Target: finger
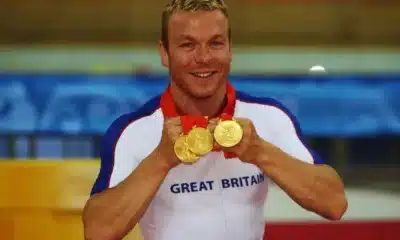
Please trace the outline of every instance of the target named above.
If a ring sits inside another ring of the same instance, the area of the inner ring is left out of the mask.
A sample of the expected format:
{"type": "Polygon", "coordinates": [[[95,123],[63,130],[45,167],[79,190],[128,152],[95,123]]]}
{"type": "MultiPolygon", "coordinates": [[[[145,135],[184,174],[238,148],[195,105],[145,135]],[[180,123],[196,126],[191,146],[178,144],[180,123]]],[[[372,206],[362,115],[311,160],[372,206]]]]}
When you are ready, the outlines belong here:
{"type": "Polygon", "coordinates": [[[210,118],[208,122],[211,124],[215,124],[215,125],[219,123],[220,119],[218,118],[212,118],[211,120],[210,118]]]}
{"type": "Polygon", "coordinates": [[[180,117],[174,117],[172,118],[167,118],[165,119],[165,123],[169,125],[179,126],[181,125],[181,121],[180,117]]]}
{"type": "Polygon", "coordinates": [[[208,127],[209,131],[213,133],[215,129],[219,122],[219,119],[211,119],[208,124],[207,129],[208,127]]]}
{"type": "Polygon", "coordinates": [[[246,129],[245,128],[247,124],[246,123],[246,119],[240,118],[234,118],[236,119],[232,119],[239,124],[242,128],[242,129],[246,129]]]}

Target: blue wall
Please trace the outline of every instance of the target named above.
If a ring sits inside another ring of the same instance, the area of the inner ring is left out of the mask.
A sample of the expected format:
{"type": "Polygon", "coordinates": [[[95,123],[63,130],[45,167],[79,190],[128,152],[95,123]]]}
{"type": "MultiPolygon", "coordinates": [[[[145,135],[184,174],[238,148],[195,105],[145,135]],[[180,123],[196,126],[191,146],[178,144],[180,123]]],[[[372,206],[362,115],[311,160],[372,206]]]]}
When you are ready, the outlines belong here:
{"type": "MultiPolygon", "coordinates": [[[[0,74],[0,133],[47,133],[102,134],[112,121],[123,113],[134,110],[150,98],[162,92],[167,84],[167,76],[158,75],[140,76],[118,75],[40,74],[0,74]]],[[[231,76],[231,80],[237,89],[256,96],[266,96],[275,98],[285,104],[298,118],[305,134],[311,136],[353,136],[383,134],[400,134],[400,75],[390,74],[376,74],[374,75],[358,75],[294,76],[231,76]]]]}

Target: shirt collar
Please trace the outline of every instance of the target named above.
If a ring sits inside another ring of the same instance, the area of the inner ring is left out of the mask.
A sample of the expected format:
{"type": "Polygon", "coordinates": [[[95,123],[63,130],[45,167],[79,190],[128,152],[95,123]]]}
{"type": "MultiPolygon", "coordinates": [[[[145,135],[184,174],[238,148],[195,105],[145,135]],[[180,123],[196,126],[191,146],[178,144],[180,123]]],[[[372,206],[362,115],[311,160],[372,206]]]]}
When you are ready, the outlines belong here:
{"type": "MultiPolygon", "coordinates": [[[[161,108],[164,115],[165,116],[171,118],[171,117],[175,117],[180,115],[178,112],[171,93],[170,90],[170,86],[168,86],[168,87],[161,96],[160,103],[161,108]]],[[[226,104],[219,115],[223,115],[221,114],[232,116],[234,115],[236,99],[236,92],[232,85],[227,81],[226,82],[226,104]]]]}

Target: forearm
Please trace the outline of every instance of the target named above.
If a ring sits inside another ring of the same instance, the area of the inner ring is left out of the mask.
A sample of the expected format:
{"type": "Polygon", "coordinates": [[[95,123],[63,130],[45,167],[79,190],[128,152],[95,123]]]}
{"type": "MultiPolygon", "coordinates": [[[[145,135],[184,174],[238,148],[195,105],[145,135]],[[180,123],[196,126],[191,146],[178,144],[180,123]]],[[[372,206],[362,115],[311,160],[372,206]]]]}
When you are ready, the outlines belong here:
{"type": "Polygon", "coordinates": [[[341,218],[347,208],[347,203],[344,192],[344,187],[340,178],[334,169],[326,165],[315,165],[303,162],[290,156],[278,148],[266,142],[262,142],[260,149],[262,149],[257,161],[257,166],[296,202],[305,209],[312,211],[327,219],[336,220],[341,218]]]}
{"type": "Polygon", "coordinates": [[[89,200],[84,209],[83,218],[86,239],[97,239],[101,240],[122,239],[137,223],[140,219],[165,178],[169,170],[168,166],[159,164],[160,156],[155,152],[143,160],[139,166],[122,182],[118,185],[103,192],[95,195],[89,200]]]}

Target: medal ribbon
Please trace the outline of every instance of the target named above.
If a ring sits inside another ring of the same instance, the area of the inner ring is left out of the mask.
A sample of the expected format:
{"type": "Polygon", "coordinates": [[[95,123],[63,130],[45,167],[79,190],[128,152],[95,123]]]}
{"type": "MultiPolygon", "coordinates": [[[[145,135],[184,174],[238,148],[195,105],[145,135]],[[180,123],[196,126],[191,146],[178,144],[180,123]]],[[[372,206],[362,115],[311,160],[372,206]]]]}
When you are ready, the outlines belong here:
{"type": "Polygon", "coordinates": [[[193,127],[196,127],[207,128],[208,124],[208,120],[207,117],[200,116],[196,116],[182,115],[184,116],[180,116],[182,128],[183,128],[183,132],[184,134],[188,134],[193,127]]]}
{"type": "MultiPolygon", "coordinates": [[[[164,115],[167,117],[173,117],[180,116],[183,130],[184,134],[186,134],[195,126],[200,127],[207,128],[208,123],[208,119],[206,117],[198,116],[189,116],[181,115],[177,110],[172,97],[169,86],[166,91],[161,96],[160,105],[164,115]]],[[[236,94],[235,90],[231,84],[227,80],[226,89],[226,104],[222,112],[219,116],[222,120],[232,120],[232,117],[234,114],[236,99],[236,94]]],[[[234,154],[224,151],[225,158],[234,158],[235,156],[234,154]]],[[[213,151],[222,151],[216,145],[213,151]]]]}

